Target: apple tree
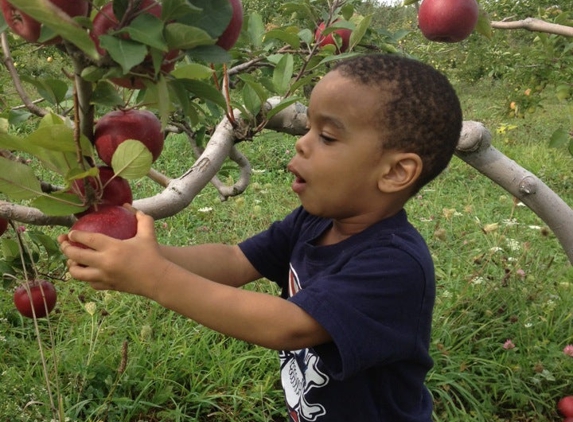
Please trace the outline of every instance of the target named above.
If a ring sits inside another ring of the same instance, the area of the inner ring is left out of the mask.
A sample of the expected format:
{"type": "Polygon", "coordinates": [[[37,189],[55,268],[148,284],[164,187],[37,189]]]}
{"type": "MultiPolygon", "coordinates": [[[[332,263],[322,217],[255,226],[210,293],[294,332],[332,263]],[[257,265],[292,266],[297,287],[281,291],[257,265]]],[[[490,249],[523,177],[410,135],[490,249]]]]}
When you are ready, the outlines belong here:
{"type": "MultiPolygon", "coordinates": [[[[212,183],[224,198],[242,193],[250,181],[250,161],[235,147],[238,142],[254,139],[263,128],[298,135],[305,132],[306,112],[303,102],[308,89],[327,69],[329,62],[359,53],[378,51],[393,53],[404,32],[379,31],[371,25],[372,16],[359,1],[332,0],[319,2],[295,1],[281,4],[280,15],[265,7],[251,13],[237,0],[121,0],[91,2],[88,13],[77,13],[58,7],[56,0],[1,0],[7,21],[1,36],[3,61],[21,102],[29,115],[26,131],[18,131],[18,113],[5,112],[0,121],[0,194],[0,217],[28,224],[72,226],[78,215],[102,206],[108,199],[103,174],[111,169],[113,180],[133,181],[147,176],[163,187],[160,193],[146,198],[133,198],[133,205],[159,220],[182,211],[208,183],[212,183]],[[31,39],[36,47],[54,46],[67,61],[58,78],[44,78],[21,74],[14,62],[11,51],[21,46],[24,33],[35,33],[31,39]],[[169,133],[184,133],[194,147],[196,157],[180,157],[190,163],[182,175],[164,175],[152,168],[162,142],[169,142],[169,133]],[[216,176],[229,157],[240,169],[240,179],[229,187],[216,176]],[[158,125],[163,139],[146,142],[139,129],[158,125]],[[119,113],[118,123],[99,130],[110,113],[119,113]],[[45,107],[30,98],[29,85],[50,105],[45,107]],[[143,124],[142,111],[154,114],[155,124],[143,124]]],[[[573,227],[571,210],[537,178],[509,160],[499,169],[491,164],[499,155],[488,143],[488,129],[474,122],[465,122],[458,155],[527,204],[552,227],[573,227]],[[511,178],[511,172],[521,174],[520,179],[511,178]]],[[[557,235],[573,262],[573,234],[562,230],[557,235]]],[[[476,29],[485,34],[499,23],[490,23],[482,8],[476,29]]]]}

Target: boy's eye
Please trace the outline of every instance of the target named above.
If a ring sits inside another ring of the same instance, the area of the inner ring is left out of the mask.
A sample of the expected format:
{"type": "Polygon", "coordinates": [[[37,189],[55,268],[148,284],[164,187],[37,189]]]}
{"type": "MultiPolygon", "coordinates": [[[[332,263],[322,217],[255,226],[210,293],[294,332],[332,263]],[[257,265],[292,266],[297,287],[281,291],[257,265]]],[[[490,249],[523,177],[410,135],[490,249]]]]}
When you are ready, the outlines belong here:
{"type": "Polygon", "coordinates": [[[320,134],[319,136],[321,140],[327,143],[334,142],[335,140],[334,138],[327,136],[323,134],[320,134]]]}

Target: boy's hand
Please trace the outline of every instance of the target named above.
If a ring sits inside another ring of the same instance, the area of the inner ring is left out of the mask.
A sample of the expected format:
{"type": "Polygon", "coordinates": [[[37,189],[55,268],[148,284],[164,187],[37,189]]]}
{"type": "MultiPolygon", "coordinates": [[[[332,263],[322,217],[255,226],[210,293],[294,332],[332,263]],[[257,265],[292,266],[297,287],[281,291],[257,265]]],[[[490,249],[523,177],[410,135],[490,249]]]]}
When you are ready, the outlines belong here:
{"type": "Polygon", "coordinates": [[[138,226],[136,237],[125,240],[118,240],[102,234],[79,231],[75,230],[58,237],[62,251],[68,258],[67,264],[72,277],[89,283],[96,290],[116,290],[150,297],[155,292],[155,287],[170,264],[160,253],[154,230],[154,219],[137,210],[136,215],[138,226]],[[73,246],[70,242],[76,242],[85,245],[88,249],[73,246]]]}

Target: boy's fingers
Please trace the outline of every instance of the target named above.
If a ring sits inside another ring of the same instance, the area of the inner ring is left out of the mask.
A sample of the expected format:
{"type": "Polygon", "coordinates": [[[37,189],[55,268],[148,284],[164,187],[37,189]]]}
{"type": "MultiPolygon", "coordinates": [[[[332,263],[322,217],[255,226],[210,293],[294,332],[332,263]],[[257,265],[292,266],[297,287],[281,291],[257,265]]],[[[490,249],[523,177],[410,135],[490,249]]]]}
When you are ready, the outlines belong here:
{"type": "Polygon", "coordinates": [[[107,236],[101,235],[97,233],[89,232],[78,230],[72,230],[67,234],[68,241],[78,243],[86,246],[91,249],[98,250],[105,242],[107,236]]]}
{"type": "Polygon", "coordinates": [[[135,214],[139,211],[129,203],[125,203],[124,205],[123,203],[123,207],[129,210],[135,214]]]}
{"type": "Polygon", "coordinates": [[[137,225],[138,223],[137,230],[137,237],[141,237],[149,239],[155,239],[155,234],[154,219],[151,217],[140,211],[136,211],[137,225]]]}

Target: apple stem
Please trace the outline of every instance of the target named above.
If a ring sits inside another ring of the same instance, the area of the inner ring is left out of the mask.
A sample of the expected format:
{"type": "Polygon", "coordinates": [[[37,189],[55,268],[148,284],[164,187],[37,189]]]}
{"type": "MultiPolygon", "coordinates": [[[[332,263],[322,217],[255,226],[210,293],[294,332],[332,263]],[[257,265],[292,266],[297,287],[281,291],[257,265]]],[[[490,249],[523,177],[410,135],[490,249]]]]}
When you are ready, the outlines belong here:
{"type": "Polygon", "coordinates": [[[229,121],[233,127],[233,128],[237,128],[237,123],[234,117],[232,108],[231,103],[229,87],[229,76],[227,66],[226,64],[223,64],[223,84],[224,92],[227,108],[226,112],[226,116],[229,121]]]}

